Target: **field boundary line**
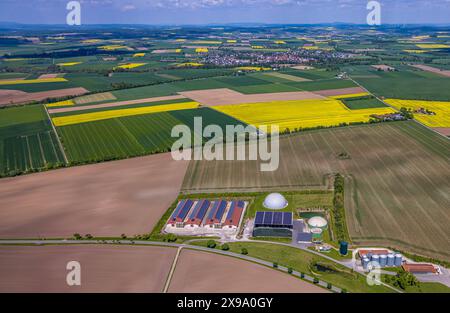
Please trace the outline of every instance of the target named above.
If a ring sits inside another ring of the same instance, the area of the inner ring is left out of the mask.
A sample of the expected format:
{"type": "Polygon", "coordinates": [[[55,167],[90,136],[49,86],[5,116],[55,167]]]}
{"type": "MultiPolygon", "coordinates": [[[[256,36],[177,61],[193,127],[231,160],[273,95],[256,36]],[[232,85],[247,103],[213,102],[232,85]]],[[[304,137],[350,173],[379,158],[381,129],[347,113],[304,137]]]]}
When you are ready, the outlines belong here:
{"type": "Polygon", "coordinates": [[[68,159],[61,141],[58,133],[55,126],[54,125],[49,113],[47,109],[46,105],[43,105],[44,109],[49,120],[53,130],[56,136],[56,138],[58,142],[58,144],[64,158],[65,163],[66,165],[69,164],[68,159]]]}

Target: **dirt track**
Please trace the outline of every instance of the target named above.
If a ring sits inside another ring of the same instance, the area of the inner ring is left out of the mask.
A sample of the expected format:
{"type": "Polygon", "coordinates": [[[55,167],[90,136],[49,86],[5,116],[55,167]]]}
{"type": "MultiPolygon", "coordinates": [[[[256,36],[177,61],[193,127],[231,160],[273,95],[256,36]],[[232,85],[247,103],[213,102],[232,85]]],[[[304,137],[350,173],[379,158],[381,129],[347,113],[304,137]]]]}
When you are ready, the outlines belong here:
{"type": "Polygon", "coordinates": [[[160,154],[151,156],[64,169],[0,180],[0,238],[6,238],[71,237],[74,233],[89,234],[96,236],[119,236],[123,233],[130,235],[148,233],[178,195],[188,163],[184,161],[173,161],[170,154],[160,154]]]}
{"type": "Polygon", "coordinates": [[[183,249],[182,251],[169,287],[169,292],[189,292],[200,293],[205,292],[209,293],[230,292],[236,293],[255,292],[270,292],[281,293],[290,292],[294,293],[307,292],[326,292],[326,290],[288,275],[266,267],[237,259],[232,257],[224,256],[211,253],[188,250],[183,249]]]}
{"type": "Polygon", "coordinates": [[[205,106],[229,105],[234,104],[253,103],[277,101],[290,100],[321,99],[324,98],[320,95],[310,92],[303,91],[299,92],[286,92],[276,93],[254,94],[244,94],[225,88],[221,88],[219,89],[215,89],[191,91],[179,92],[182,95],[200,103],[205,106]]]}
{"type": "Polygon", "coordinates": [[[10,104],[14,104],[25,103],[33,101],[41,101],[50,98],[59,98],[67,96],[75,96],[84,94],[89,91],[84,88],[78,87],[80,88],[73,88],[54,90],[42,92],[27,93],[22,91],[10,90],[0,90],[0,105],[4,106],[10,104]]]}
{"type": "Polygon", "coordinates": [[[46,246],[38,247],[32,246],[28,247],[22,246],[0,246],[0,292],[161,292],[176,252],[175,248],[161,247],[115,246],[85,246],[46,246]],[[81,286],[68,286],[66,282],[66,276],[69,272],[66,268],[67,263],[71,261],[78,261],[81,266],[81,286]]]}

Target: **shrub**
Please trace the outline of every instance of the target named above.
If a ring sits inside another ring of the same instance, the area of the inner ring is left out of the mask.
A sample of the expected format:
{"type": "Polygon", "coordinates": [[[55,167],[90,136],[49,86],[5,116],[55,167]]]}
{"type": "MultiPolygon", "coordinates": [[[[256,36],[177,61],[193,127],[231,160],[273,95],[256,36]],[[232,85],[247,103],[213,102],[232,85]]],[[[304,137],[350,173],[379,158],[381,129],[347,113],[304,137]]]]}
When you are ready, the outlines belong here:
{"type": "Polygon", "coordinates": [[[225,243],[221,246],[221,250],[228,251],[230,249],[228,244],[226,243],[225,243]]]}
{"type": "Polygon", "coordinates": [[[74,235],[73,233],[73,237],[77,240],[78,240],[82,239],[82,237],[79,233],[75,233],[74,235]]]}
{"type": "Polygon", "coordinates": [[[241,250],[241,254],[246,255],[248,254],[248,250],[246,248],[242,248],[241,250]]]}
{"type": "Polygon", "coordinates": [[[288,269],[288,273],[291,274],[293,273],[293,270],[290,266],[288,269]]]}
{"type": "Polygon", "coordinates": [[[332,289],[332,284],[331,283],[327,283],[327,289],[331,289],[330,290],[332,289]]]}
{"type": "Polygon", "coordinates": [[[176,235],[172,234],[169,234],[167,237],[167,241],[169,242],[173,242],[177,241],[177,239],[176,235]]]}
{"type": "Polygon", "coordinates": [[[85,237],[87,239],[91,239],[94,237],[90,234],[86,234],[85,237]]]}
{"type": "Polygon", "coordinates": [[[213,240],[208,240],[207,243],[207,247],[213,249],[216,247],[216,242],[213,240]]]}
{"type": "Polygon", "coordinates": [[[303,279],[305,276],[306,275],[302,272],[301,271],[300,277],[303,279]]]}
{"type": "Polygon", "coordinates": [[[276,262],[273,263],[273,268],[278,268],[278,263],[276,262]]]}
{"type": "Polygon", "coordinates": [[[315,277],[313,280],[314,285],[315,284],[318,284],[319,283],[319,279],[315,277]]]}

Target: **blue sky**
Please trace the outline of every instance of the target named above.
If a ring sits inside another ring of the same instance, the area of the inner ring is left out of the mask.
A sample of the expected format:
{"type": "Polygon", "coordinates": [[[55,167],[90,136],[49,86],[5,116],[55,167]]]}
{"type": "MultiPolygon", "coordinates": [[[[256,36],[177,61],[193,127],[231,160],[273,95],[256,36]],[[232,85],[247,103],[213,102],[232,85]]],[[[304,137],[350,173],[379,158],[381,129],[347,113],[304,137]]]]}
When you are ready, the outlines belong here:
{"type": "MultiPolygon", "coordinates": [[[[365,23],[367,14],[366,5],[369,0],[80,0],[82,11],[82,24],[91,24],[120,23],[129,24],[189,24],[240,23],[244,22],[255,23],[329,23],[336,22],[365,23]]],[[[450,24],[450,0],[378,0],[382,5],[382,23],[398,23],[402,24],[417,23],[443,23],[450,24]]],[[[34,24],[38,23],[47,24],[61,24],[65,23],[67,11],[65,6],[70,0],[0,0],[0,21],[16,22],[34,24]]]]}

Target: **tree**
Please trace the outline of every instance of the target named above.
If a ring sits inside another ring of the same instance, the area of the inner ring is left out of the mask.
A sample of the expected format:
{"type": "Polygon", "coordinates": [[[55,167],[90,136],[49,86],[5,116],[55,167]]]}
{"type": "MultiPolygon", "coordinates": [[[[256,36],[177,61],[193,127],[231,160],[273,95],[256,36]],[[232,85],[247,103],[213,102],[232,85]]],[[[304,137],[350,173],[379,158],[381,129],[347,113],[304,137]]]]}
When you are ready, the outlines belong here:
{"type": "Polygon", "coordinates": [[[288,273],[291,274],[293,273],[293,270],[290,266],[288,269],[288,273]]]}
{"type": "Polygon", "coordinates": [[[273,268],[278,268],[278,263],[276,262],[273,263],[273,268]]]}
{"type": "Polygon", "coordinates": [[[224,243],[221,247],[222,250],[227,251],[230,249],[228,244],[226,243],[224,243]]]}
{"type": "Polygon", "coordinates": [[[79,233],[75,233],[74,235],[73,233],[73,237],[77,240],[78,240],[82,239],[82,237],[79,233]]]}
{"type": "Polygon", "coordinates": [[[207,247],[213,249],[216,247],[216,242],[213,240],[208,240],[207,243],[207,247]]]}
{"type": "Polygon", "coordinates": [[[318,284],[319,283],[319,279],[315,277],[314,276],[313,282],[314,284],[318,284]]]}
{"type": "Polygon", "coordinates": [[[124,234],[121,234],[121,238],[123,239],[127,239],[127,238],[126,234],[122,233],[124,234]]]}
{"type": "Polygon", "coordinates": [[[246,255],[248,254],[248,250],[246,248],[242,248],[241,250],[241,254],[246,255]]]}
{"type": "Polygon", "coordinates": [[[170,242],[175,242],[177,239],[176,235],[172,234],[169,234],[167,237],[167,241],[170,242]]]}
{"type": "Polygon", "coordinates": [[[86,239],[91,239],[94,237],[90,234],[87,234],[85,235],[86,239]]]}
{"type": "Polygon", "coordinates": [[[305,273],[301,272],[300,276],[303,280],[305,277],[305,273]]]}
{"type": "Polygon", "coordinates": [[[331,290],[332,288],[332,284],[331,283],[327,283],[327,289],[331,290]]]}

